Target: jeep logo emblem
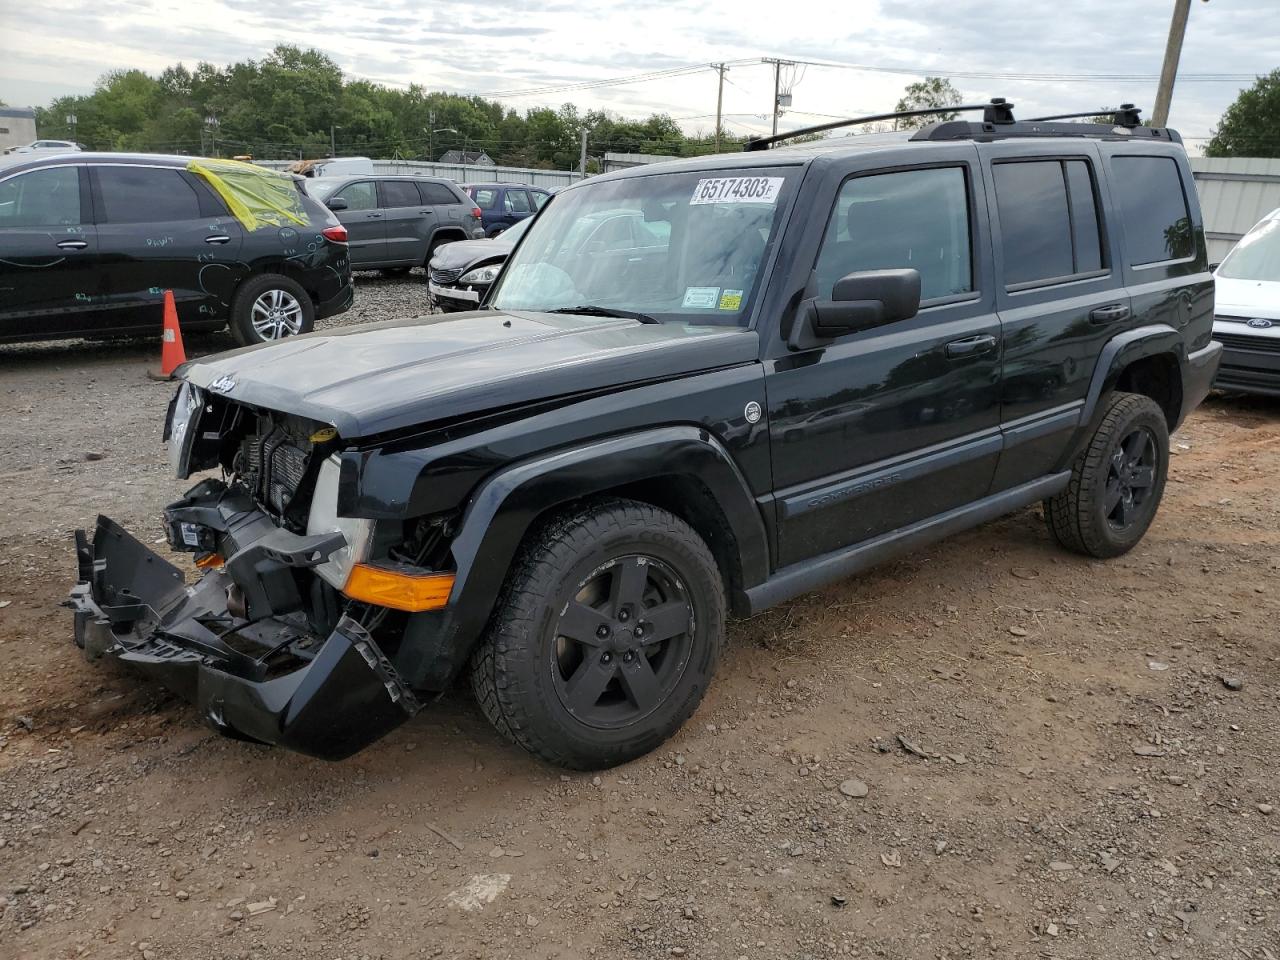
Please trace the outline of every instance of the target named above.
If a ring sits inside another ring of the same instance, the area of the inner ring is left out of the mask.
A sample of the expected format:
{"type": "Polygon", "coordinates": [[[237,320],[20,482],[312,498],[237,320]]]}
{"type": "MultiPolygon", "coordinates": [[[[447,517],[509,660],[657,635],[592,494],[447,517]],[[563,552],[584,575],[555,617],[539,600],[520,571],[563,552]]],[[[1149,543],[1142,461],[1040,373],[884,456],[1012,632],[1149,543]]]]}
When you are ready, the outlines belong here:
{"type": "Polygon", "coordinates": [[[236,381],[232,375],[228,374],[219,377],[210,383],[209,390],[225,394],[230,392],[236,386],[236,381]]]}

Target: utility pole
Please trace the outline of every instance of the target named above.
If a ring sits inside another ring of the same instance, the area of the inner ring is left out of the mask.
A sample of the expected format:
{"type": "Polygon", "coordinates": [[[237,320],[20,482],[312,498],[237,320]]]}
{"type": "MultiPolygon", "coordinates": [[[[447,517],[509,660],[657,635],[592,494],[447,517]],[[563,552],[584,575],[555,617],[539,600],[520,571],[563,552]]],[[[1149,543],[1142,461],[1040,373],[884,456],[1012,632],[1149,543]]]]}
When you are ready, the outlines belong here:
{"type": "Polygon", "coordinates": [[[786,66],[794,66],[794,62],[773,58],[762,58],[762,62],[774,65],[774,91],[772,111],[772,134],[777,136],[778,120],[781,106],[785,105],[789,106],[791,102],[790,94],[783,95],[781,89],[781,67],[786,66]]]}
{"type": "Polygon", "coordinates": [[[584,125],[580,132],[581,136],[580,157],[580,170],[582,179],[585,179],[587,156],[588,128],[584,125]]]}
{"type": "Polygon", "coordinates": [[[1175,0],[1173,14],[1154,109],[1152,113],[1151,122],[1154,127],[1163,127],[1167,125],[1173,90],[1190,9],[1191,0],[1175,0]]]}
{"type": "Polygon", "coordinates": [[[335,133],[336,129],[340,129],[342,127],[331,125],[331,152],[330,156],[333,158],[337,158],[336,149],[336,142],[335,133]]]}
{"type": "Polygon", "coordinates": [[[718,72],[718,87],[715,130],[715,151],[720,153],[722,136],[722,112],[724,77],[727,69],[725,63],[711,64],[718,72]]]}

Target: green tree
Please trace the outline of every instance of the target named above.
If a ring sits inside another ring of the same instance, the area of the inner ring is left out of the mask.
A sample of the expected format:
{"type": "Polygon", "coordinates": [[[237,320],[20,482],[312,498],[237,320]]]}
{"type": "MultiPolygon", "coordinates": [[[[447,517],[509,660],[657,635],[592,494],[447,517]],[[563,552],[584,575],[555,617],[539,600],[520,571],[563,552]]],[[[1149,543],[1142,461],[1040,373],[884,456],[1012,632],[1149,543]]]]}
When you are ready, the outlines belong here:
{"type": "Polygon", "coordinates": [[[1280,67],[1258,78],[1252,87],[1242,91],[1224,113],[1206,148],[1206,155],[1212,157],[1280,157],[1280,67]]]}
{"type": "MultiPolygon", "coordinates": [[[[927,77],[923,80],[909,84],[895,106],[894,111],[902,111],[957,106],[962,102],[960,93],[947,78],[937,77],[927,77]]],[[[960,116],[956,111],[940,114],[900,118],[895,121],[895,129],[916,129],[938,121],[953,120],[960,116]]]]}

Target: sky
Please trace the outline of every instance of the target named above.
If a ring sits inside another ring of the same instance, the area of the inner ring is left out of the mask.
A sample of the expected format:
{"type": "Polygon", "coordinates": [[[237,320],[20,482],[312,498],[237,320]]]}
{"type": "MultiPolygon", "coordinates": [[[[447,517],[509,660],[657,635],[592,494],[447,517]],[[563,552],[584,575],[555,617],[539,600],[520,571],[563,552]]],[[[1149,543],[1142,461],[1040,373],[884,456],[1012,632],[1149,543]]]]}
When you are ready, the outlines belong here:
{"type": "MultiPolygon", "coordinates": [[[[395,85],[497,97],[514,109],[574,103],[631,117],[668,112],[689,132],[713,129],[717,84],[711,69],[645,81],[573,90],[547,89],[721,62],[769,57],[824,62],[785,70],[794,101],[779,127],[790,129],[839,117],[891,110],[905,85],[925,74],[950,76],[968,103],[1004,95],[1026,117],[1133,102],[1151,112],[1174,0],[724,0],[618,0],[606,3],[577,0],[342,0],[77,0],[0,0],[0,99],[12,106],[42,105],[59,95],[90,92],[97,77],[112,69],[137,68],[154,73],[177,61],[218,63],[261,57],[279,42],[320,48],[352,76],[395,85]]],[[[1195,149],[1249,78],[1280,66],[1280,0],[1194,0],[1169,121],[1195,149]],[[1196,75],[1229,75],[1228,81],[1196,80],[1196,75]]],[[[737,133],[769,132],[774,68],[755,62],[731,66],[723,89],[726,126],[737,133]]]]}

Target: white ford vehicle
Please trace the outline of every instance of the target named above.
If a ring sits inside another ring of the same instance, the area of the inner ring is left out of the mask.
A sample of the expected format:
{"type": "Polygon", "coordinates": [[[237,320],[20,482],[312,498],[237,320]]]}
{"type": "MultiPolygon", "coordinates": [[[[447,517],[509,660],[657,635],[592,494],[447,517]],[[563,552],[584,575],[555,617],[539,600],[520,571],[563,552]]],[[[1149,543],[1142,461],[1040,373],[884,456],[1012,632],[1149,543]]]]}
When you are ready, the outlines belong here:
{"type": "Polygon", "coordinates": [[[1243,237],[1216,270],[1216,300],[1213,338],[1224,345],[1223,359],[1215,383],[1215,387],[1280,397],[1280,208],[1264,218],[1243,237]]]}

